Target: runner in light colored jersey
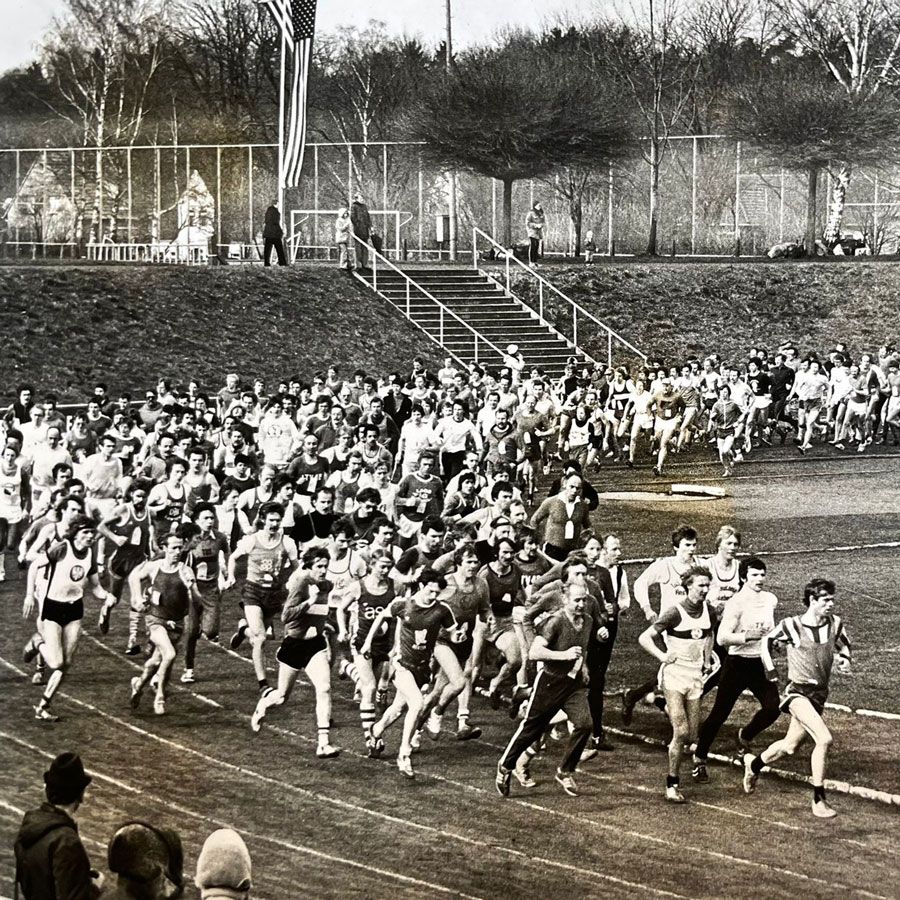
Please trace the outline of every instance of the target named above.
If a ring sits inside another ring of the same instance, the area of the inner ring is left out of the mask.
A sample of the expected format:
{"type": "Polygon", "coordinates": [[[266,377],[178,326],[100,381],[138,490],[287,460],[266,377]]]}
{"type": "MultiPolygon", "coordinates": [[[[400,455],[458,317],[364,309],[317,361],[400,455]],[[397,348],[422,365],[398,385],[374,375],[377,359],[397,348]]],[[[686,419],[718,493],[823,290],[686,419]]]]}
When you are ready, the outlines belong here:
{"type": "Polygon", "coordinates": [[[635,389],[625,413],[626,419],[631,419],[631,424],[628,455],[626,463],[630,468],[634,466],[636,450],[639,438],[643,435],[649,437],[652,433],[654,421],[651,409],[653,401],[653,395],[646,388],[646,383],[644,379],[639,377],[635,383],[635,389]]]}
{"type": "Polygon", "coordinates": [[[183,482],[187,471],[187,462],[179,457],[172,457],[167,464],[167,477],[165,481],[154,486],[148,495],[147,504],[153,528],[152,546],[161,548],[163,539],[166,535],[174,533],[178,525],[183,521],[189,492],[183,482]]]}
{"type": "Polygon", "coordinates": [[[660,616],[637,638],[641,647],[660,662],[658,681],[666,700],[666,709],[673,731],[668,750],[668,769],[665,797],[667,801],[680,804],[687,802],[680,789],[680,766],[688,745],[696,741],[699,724],[704,671],[710,666],[716,613],[706,601],[710,580],[707,570],[693,566],[683,575],[680,586],[684,594],[682,599],[661,611],[660,616]],[[659,637],[663,639],[665,650],[661,650],[656,644],[659,637]]]}
{"type": "MultiPolygon", "coordinates": [[[[672,534],[673,555],[654,560],[635,581],[632,588],[634,598],[649,623],[655,622],[658,616],[651,608],[649,590],[652,585],[659,589],[659,615],[678,602],[683,593],[682,577],[696,565],[695,558],[698,540],[696,529],[682,524],[672,534]]],[[[662,709],[664,705],[663,701],[655,696],[657,680],[648,681],[636,688],[623,690],[622,710],[623,722],[630,725],[634,707],[639,700],[643,699],[647,702],[654,702],[662,709]]]]}
{"type": "Polygon", "coordinates": [[[73,519],[64,539],[39,554],[29,569],[23,611],[24,618],[29,619],[35,610],[36,591],[40,590],[39,615],[41,626],[28,642],[24,652],[25,663],[29,663],[40,653],[50,673],[42,698],[34,710],[36,719],[46,722],[58,722],[58,717],[48,710],[51,702],[71,664],[77,645],[84,613],[83,596],[88,583],[97,598],[105,601],[112,597],[100,584],[92,551],[97,527],[91,519],[82,516],[73,519]]]}
{"type": "Polygon", "coordinates": [[[116,505],[116,499],[122,486],[123,472],[121,459],[114,456],[116,441],[112,435],[104,435],[98,441],[98,452],[88,457],[83,463],[81,475],[86,491],[86,507],[88,514],[99,518],[109,514],[116,505]]]}
{"type": "Polygon", "coordinates": [[[4,581],[6,577],[5,559],[7,551],[12,552],[16,551],[25,523],[26,509],[30,503],[31,493],[29,489],[29,479],[15,447],[7,445],[0,454],[0,581],[4,581]]]}

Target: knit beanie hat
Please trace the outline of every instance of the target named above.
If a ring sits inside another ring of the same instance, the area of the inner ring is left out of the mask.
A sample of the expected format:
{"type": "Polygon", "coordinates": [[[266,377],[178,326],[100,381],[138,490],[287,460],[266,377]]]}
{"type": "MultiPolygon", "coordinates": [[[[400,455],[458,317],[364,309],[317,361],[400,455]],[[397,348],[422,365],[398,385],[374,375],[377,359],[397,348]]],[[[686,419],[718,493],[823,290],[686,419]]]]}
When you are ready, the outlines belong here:
{"type": "Polygon", "coordinates": [[[251,861],[249,852],[243,839],[237,832],[231,829],[224,828],[213,832],[206,840],[199,855],[196,867],[195,884],[200,889],[203,900],[210,898],[242,898],[251,887],[251,861]]]}

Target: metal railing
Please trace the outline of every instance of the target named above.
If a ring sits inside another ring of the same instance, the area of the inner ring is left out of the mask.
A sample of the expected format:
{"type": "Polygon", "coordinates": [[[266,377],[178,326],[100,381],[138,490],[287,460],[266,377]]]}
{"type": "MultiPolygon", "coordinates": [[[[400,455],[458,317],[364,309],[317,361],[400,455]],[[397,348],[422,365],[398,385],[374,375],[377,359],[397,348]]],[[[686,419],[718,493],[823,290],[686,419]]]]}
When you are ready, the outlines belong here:
{"type": "Polygon", "coordinates": [[[542,323],[558,333],[567,340],[592,362],[597,361],[579,345],[579,317],[587,320],[605,331],[607,340],[607,364],[612,365],[614,340],[619,343],[645,361],[648,356],[594,315],[582,307],[566,295],[534,269],[517,258],[510,249],[505,248],[476,225],[472,232],[472,251],[473,267],[489,277],[490,273],[483,271],[478,265],[478,238],[481,237],[494,251],[499,261],[505,261],[505,274],[503,282],[493,279],[505,290],[506,294],[537,314],[542,323]],[[559,322],[552,324],[544,316],[545,291],[549,291],[568,305],[571,316],[572,335],[570,340],[558,328],[559,322]],[[538,295],[538,309],[511,291],[511,263],[515,263],[526,274],[537,281],[538,295]]]}
{"type": "Polygon", "coordinates": [[[205,265],[209,263],[209,243],[183,244],[173,242],[141,243],[110,243],[91,243],[86,246],[88,260],[99,262],[135,262],[192,265],[205,265]]]}
{"type": "Polygon", "coordinates": [[[502,359],[505,354],[503,350],[481,334],[383,255],[352,233],[350,237],[367,250],[372,271],[371,283],[357,272],[353,272],[357,280],[370,287],[383,298],[400,310],[406,317],[459,363],[464,365],[471,361],[479,362],[479,345],[490,349],[502,359]],[[460,326],[472,336],[472,360],[464,360],[457,351],[446,346],[445,339],[448,326],[447,318],[453,325],[460,326]],[[404,302],[398,303],[396,299],[388,296],[378,287],[379,262],[382,272],[386,269],[400,276],[403,280],[405,291],[404,302]],[[413,299],[419,301],[424,299],[434,304],[438,313],[437,335],[431,333],[415,316],[422,314],[422,310],[412,310],[413,299]]]}

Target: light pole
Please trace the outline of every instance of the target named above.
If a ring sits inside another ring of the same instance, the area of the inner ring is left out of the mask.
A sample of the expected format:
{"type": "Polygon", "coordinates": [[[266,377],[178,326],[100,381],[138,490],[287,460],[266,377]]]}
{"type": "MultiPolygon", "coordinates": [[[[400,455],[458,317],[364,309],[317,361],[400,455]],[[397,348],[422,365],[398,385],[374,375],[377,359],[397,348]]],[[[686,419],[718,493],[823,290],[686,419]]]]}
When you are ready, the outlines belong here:
{"type": "MultiPolygon", "coordinates": [[[[457,256],[457,178],[455,169],[450,171],[450,193],[449,238],[449,260],[456,260],[457,256]]],[[[446,56],[445,63],[448,78],[451,72],[452,60],[452,36],[451,13],[451,0],[445,0],[446,26],[446,38],[445,42],[446,56]]]]}

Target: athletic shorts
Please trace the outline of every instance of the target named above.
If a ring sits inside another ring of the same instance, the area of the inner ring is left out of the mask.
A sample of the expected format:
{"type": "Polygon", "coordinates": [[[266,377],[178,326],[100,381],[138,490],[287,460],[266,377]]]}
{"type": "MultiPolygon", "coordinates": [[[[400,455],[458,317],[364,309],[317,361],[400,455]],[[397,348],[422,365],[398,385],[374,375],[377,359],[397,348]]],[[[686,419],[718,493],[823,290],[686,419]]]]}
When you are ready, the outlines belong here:
{"type": "Polygon", "coordinates": [[[420,689],[425,687],[431,680],[431,674],[429,666],[421,667],[412,667],[404,665],[400,661],[395,661],[395,676],[397,670],[403,670],[412,675],[417,685],[420,689]]]}
{"type": "Polygon", "coordinates": [[[847,405],[847,415],[865,417],[868,411],[868,401],[856,401],[850,400],[847,405]]]}
{"type": "Polygon", "coordinates": [[[168,620],[148,612],[145,619],[145,625],[149,634],[153,626],[157,626],[165,629],[171,642],[175,644],[181,639],[185,629],[184,620],[168,620]]]}
{"type": "Polygon", "coordinates": [[[821,410],[824,404],[822,398],[816,399],[808,399],[803,401],[802,404],[804,410],[809,413],[821,410]]]}
{"type": "Polygon", "coordinates": [[[459,662],[461,667],[465,667],[471,655],[474,645],[474,640],[471,636],[463,642],[452,642],[439,639],[438,643],[451,649],[459,662]]]}
{"type": "Polygon", "coordinates": [[[298,638],[288,636],[284,637],[276,655],[278,662],[296,670],[305,669],[315,655],[320,652],[327,650],[327,643],[323,635],[318,635],[310,639],[298,638]]]}
{"type": "Polygon", "coordinates": [[[676,662],[660,666],[658,680],[659,688],[663,691],[669,691],[681,694],[688,700],[698,700],[703,694],[703,677],[702,670],[696,666],[676,662]]]}
{"type": "Polygon", "coordinates": [[[714,406],[717,400],[717,396],[707,396],[702,398],[702,405],[705,410],[710,411],[714,406]]]}
{"type": "Polygon", "coordinates": [[[337,607],[329,607],[326,618],[325,629],[336,636],[339,630],[337,615],[337,607]]]}
{"type": "Polygon", "coordinates": [[[655,423],[655,434],[663,438],[670,438],[678,430],[679,422],[677,418],[669,419],[662,419],[656,416],[655,423]]]}
{"type": "MultiPolygon", "coordinates": [[[[377,670],[377,668],[388,661],[390,656],[391,646],[389,642],[373,642],[371,647],[369,661],[373,670],[377,670]]],[[[362,655],[361,647],[361,643],[358,645],[354,645],[352,649],[355,655],[362,655]]]]}
{"type": "Polygon", "coordinates": [[[148,558],[141,547],[133,544],[126,544],[116,549],[110,558],[108,568],[111,575],[118,578],[127,578],[135,568],[148,558]]]}
{"type": "Polygon", "coordinates": [[[798,697],[806,697],[819,714],[823,714],[828,694],[827,688],[822,688],[817,685],[805,684],[796,684],[790,681],[786,687],[779,708],[784,712],[789,712],[791,701],[798,697]]]}
{"type": "Polygon", "coordinates": [[[61,626],[65,626],[73,622],[80,621],[84,616],[84,605],[81,599],[71,602],[62,602],[46,598],[41,604],[41,620],[53,622],[61,626]]]}
{"type": "Polygon", "coordinates": [[[274,587],[270,588],[262,586],[253,582],[245,581],[242,592],[242,600],[245,606],[253,606],[260,607],[264,613],[270,614],[280,613],[286,597],[285,591],[281,588],[274,587]]]}
{"type": "Polygon", "coordinates": [[[732,431],[725,436],[717,436],[716,440],[718,453],[727,450],[726,443],[734,441],[735,435],[734,431],[732,431]]]}
{"type": "Polygon", "coordinates": [[[771,397],[763,396],[755,396],[753,402],[753,410],[762,410],[769,409],[772,402],[771,397]]]}

